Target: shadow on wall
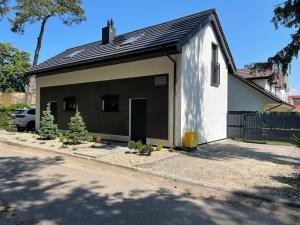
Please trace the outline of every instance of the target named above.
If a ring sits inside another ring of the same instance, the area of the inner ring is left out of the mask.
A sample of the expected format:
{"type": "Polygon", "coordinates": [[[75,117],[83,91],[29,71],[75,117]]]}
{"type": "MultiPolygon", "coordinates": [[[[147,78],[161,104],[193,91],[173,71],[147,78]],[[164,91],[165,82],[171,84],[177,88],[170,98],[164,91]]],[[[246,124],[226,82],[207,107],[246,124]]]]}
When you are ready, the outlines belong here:
{"type": "Polygon", "coordinates": [[[184,96],[184,100],[183,104],[187,104],[184,107],[184,117],[185,121],[182,125],[182,132],[191,131],[198,131],[198,139],[201,143],[206,142],[205,138],[208,134],[208,130],[204,128],[203,111],[203,99],[205,88],[204,84],[207,77],[204,76],[204,74],[208,74],[203,63],[199,64],[200,58],[200,54],[202,50],[201,46],[205,45],[204,44],[204,38],[195,37],[198,41],[191,41],[190,44],[186,49],[186,54],[183,58],[182,66],[182,70],[184,75],[182,78],[182,85],[184,96]]]}
{"type": "MultiPolygon", "coordinates": [[[[259,208],[260,202],[256,202],[242,201],[236,198],[234,193],[227,198],[222,200],[211,197],[195,197],[188,191],[180,195],[174,195],[169,189],[160,189],[156,191],[144,190],[132,190],[127,194],[120,192],[109,194],[104,193],[105,188],[98,179],[86,185],[76,186],[71,186],[73,181],[61,174],[51,174],[44,178],[39,177],[35,173],[47,167],[58,165],[64,163],[63,158],[57,157],[44,159],[32,158],[6,157],[0,159],[0,165],[1,169],[0,178],[1,187],[0,198],[0,224],[35,224],[46,221],[57,225],[92,224],[152,224],[176,224],[180,225],[189,224],[218,224],[222,223],[233,224],[240,224],[246,221],[250,224],[256,223],[271,224],[280,224],[289,222],[284,218],[276,218],[272,216],[274,208],[259,208]],[[201,200],[204,204],[199,204],[192,200],[201,200]]],[[[290,217],[291,224],[296,224],[295,217],[290,217]]]]}

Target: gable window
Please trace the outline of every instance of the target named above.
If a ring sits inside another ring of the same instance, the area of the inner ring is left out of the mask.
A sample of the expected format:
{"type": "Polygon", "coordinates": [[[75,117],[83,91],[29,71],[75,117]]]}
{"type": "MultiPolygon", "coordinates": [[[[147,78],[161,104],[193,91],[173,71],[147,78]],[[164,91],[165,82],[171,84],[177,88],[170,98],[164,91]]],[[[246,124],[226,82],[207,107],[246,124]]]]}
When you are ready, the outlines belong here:
{"type": "Polygon", "coordinates": [[[77,106],[76,102],[76,98],[74,97],[65,97],[63,102],[64,106],[63,104],[64,111],[68,112],[69,110],[69,112],[76,111],[77,106]]]}
{"type": "Polygon", "coordinates": [[[102,112],[118,112],[119,110],[119,96],[117,95],[107,95],[102,97],[102,112]]]}
{"type": "Polygon", "coordinates": [[[220,85],[220,65],[218,61],[218,46],[216,44],[212,44],[212,51],[211,68],[211,85],[217,87],[220,85]]]}

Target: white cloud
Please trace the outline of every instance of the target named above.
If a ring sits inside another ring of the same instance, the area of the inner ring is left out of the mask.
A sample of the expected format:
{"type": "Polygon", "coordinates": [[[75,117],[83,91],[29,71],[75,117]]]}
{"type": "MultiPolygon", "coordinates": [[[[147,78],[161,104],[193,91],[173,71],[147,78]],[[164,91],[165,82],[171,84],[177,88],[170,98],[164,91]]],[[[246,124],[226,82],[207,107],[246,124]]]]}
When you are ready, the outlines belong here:
{"type": "Polygon", "coordinates": [[[291,88],[288,94],[291,95],[300,95],[300,91],[298,89],[292,88],[291,88]]]}

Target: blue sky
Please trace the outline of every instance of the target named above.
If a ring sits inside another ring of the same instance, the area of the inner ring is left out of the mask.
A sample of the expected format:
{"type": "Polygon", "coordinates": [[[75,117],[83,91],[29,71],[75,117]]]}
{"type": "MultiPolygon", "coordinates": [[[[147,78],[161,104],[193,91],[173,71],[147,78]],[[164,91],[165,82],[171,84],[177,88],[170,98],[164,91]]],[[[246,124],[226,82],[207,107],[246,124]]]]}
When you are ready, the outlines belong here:
{"type": "MultiPolygon", "coordinates": [[[[119,34],[170,20],[211,8],[215,8],[217,12],[237,66],[242,67],[246,64],[253,62],[265,60],[287,44],[290,40],[291,30],[282,28],[276,31],[273,25],[270,21],[272,17],[274,6],[282,2],[282,0],[180,0],[153,0],[149,1],[133,0],[120,0],[108,1],[84,0],[83,6],[86,11],[87,21],[79,25],[69,27],[65,26],[56,18],[52,18],[47,25],[40,57],[40,62],[68,48],[98,40],[101,38],[101,28],[106,25],[106,20],[110,18],[114,19],[117,29],[117,33],[119,34]]],[[[4,19],[0,24],[0,42],[8,42],[23,50],[30,52],[33,55],[39,28],[39,24],[33,25],[27,25],[25,34],[21,36],[10,32],[8,22],[4,19]]],[[[291,74],[289,75],[290,89],[300,91],[300,59],[293,61],[291,74]]]]}

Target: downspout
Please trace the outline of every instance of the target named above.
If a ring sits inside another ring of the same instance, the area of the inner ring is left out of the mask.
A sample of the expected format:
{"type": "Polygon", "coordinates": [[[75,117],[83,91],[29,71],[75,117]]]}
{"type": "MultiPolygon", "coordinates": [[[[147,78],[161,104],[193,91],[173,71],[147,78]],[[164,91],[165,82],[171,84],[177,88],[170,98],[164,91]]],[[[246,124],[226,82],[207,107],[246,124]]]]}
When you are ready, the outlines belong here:
{"type": "Polygon", "coordinates": [[[170,56],[170,55],[165,52],[165,54],[173,63],[173,73],[174,77],[173,86],[173,145],[174,149],[176,147],[175,145],[176,127],[176,96],[176,89],[177,73],[177,63],[175,59],[170,56]]]}
{"type": "Polygon", "coordinates": [[[283,106],[283,102],[281,102],[281,103],[265,111],[268,112],[276,108],[281,106],[282,104],[283,106]]]}

